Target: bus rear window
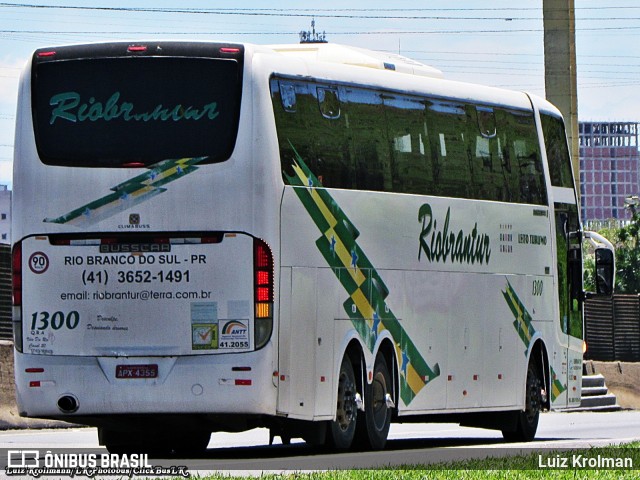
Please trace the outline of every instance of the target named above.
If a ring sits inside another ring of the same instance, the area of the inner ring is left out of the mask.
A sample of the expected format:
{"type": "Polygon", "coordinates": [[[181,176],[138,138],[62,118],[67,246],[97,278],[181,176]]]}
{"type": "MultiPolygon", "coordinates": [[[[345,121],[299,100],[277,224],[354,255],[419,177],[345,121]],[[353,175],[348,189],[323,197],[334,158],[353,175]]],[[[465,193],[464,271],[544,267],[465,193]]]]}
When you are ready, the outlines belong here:
{"type": "Polygon", "coordinates": [[[236,59],[189,57],[121,57],[65,59],[39,62],[34,60],[32,82],[33,119],[38,155],[46,165],[96,167],[147,166],[163,160],[190,157],[207,157],[205,162],[221,162],[229,157],[235,145],[241,96],[242,64],[236,59]]]}

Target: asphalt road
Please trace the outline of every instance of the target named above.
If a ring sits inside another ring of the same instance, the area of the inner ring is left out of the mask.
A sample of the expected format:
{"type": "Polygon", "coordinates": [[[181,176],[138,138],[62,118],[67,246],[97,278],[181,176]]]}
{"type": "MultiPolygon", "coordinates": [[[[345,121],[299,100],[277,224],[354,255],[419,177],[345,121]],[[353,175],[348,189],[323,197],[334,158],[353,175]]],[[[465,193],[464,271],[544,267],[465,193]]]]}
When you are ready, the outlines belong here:
{"type": "MultiPolygon", "coordinates": [[[[172,465],[187,465],[190,471],[202,474],[208,471],[230,471],[235,474],[257,473],[261,471],[320,470],[339,468],[369,468],[450,461],[469,458],[510,455],[552,449],[573,449],[624,443],[635,440],[640,441],[640,411],[622,411],[605,413],[584,412],[578,413],[548,413],[542,415],[536,440],[526,444],[508,444],[503,441],[500,432],[462,427],[452,424],[394,424],[391,429],[387,448],[381,452],[364,452],[332,453],[307,447],[301,440],[293,440],[289,447],[278,443],[278,438],[272,447],[268,445],[268,430],[258,429],[238,434],[217,433],[213,435],[206,453],[194,459],[151,460],[153,464],[172,465]]],[[[89,428],[72,429],[18,430],[0,432],[0,449],[65,449],[86,452],[107,453],[98,443],[96,430],[89,428]]]]}

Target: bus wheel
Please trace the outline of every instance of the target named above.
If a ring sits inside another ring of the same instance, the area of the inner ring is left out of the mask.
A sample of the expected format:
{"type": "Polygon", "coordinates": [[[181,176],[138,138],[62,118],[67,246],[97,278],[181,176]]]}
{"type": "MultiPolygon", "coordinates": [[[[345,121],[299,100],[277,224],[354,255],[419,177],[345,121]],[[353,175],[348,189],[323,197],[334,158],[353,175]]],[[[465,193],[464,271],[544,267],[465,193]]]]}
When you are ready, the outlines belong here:
{"type": "Polygon", "coordinates": [[[328,444],[333,447],[340,450],[350,449],[355,435],[357,414],[356,393],[356,382],[353,367],[349,358],[345,356],[341,364],[338,382],[337,404],[336,419],[330,422],[328,444]]]}
{"type": "Polygon", "coordinates": [[[386,443],[391,421],[391,417],[393,405],[392,394],[392,381],[386,361],[382,354],[378,353],[375,360],[373,374],[373,379],[371,384],[365,387],[365,404],[364,421],[365,425],[358,424],[358,437],[362,439],[366,445],[375,450],[383,449],[386,443]]]}
{"type": "Polygon", "coordinates": [[[529,363],[527,375],[526,388],[525,410],[518,413],[518,416],[515,430],[502,431],[504,439],[511,442],[528,442],[534,439],[537,429],[540,414],[542,407],[541,382],[536,368],[533,359],[529,363]]]}

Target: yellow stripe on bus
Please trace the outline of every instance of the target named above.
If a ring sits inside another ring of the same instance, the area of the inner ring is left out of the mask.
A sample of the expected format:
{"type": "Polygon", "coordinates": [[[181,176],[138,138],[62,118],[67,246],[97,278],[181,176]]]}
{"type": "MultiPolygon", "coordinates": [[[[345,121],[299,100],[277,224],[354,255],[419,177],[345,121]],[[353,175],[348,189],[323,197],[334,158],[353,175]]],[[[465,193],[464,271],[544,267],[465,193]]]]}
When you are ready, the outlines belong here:
{"type": "Polygon", "coordinates": [[[410,362],[406,369],[407,373],[407,377],[406,380],[412,391],[416,394],[424,387],[425,383],[423,379],[416,371],[410,362]]]}
{"type": "MultiPolygon", "coordinates": [[[[119,198],[100,206],[90,210],[91,216],[95,216],[101,214],[99,212],[108,211],[118,206],[122,203],[126,201],[121,198],[119,198]]],[[[145,185],[138,189],[128,194],[129,196],[134,197],[142,196],[156,189],[155,187],[145,185]]],[[[81,215],[66,222],[71,225],[80,224],[86,221],[85,216],[81,215]]]]}
{"type": "MultiPolygon", "coordinates": [[[[417,395],[420,390],[425,386],[426,382],[422,376],[421,377],[410,362],[406,367],[406,375],[405,380],[412,391],[417,395]]],[[[396,352],[396,358],[399,359],[401,370],[402,371],[403,352],[399,344],[395,344],[396,352]]]]}
{"type": "Polygon", "coordinates": [[[354,302],[361,314],[365,319],[371,328],[374,311],[373,308],[364,294],[361,289],[358,288],[351,296],[354,302]]]}
{"type": "Polygon", "coordinates": [[[337,235],[333,229],[331,229],[324,233],[330,243],[335,240],[334,250],[340,260],[359,288],[366,279],[360,268],[351,266],[352,256],[350,251],[346,249],[345,245],[337,235]]]}
{"type": "MultiPolygon", "coordinates": [[[[325,235],[329,241],[335,240],[334,250],[349,273],[358,286],[362,285],[366,278],[359,268],[351,266],[352,258],[351,252],[346,249],[344,244],[338,235],[335,234],[334,228],[338,222],[326,204],[315,189],[311,189],[310,195],[322,214],[331,230],[326,231],[325,235]]],[[[293,168],[296,173],[303,184],[307,185],[309,180],[300,167],[296,164],[293,168]]]]}
{"type": "Polygon", "coordinates": [[[552,398],[557,399],[562,392],[555,384],[552,384],[552,398]]]}
{"type": "Polygon", "coordinates": [[[531,337],[528,325],[526,323],[522,309],[521,309],[518,301],[514,297],[514,293],[511,289],[507,289],[507,293],[511,300],[512,306],[517,310],[518,314],[516,320],[524,333],[528,341],[530,341],[531,337]]]}
{"type": "Polygon", "coordinates": [[[133,192],[129,193],[130,196],[135,197],[136,197],[147,194],[151,191],[156,190],[156,187],[150,186],[145,186],[133,192]]]}
{"type": "Polygon", "coordinates": [[[310,194],[312,198],[318,207],[323,216],[331,228],[334,228],[338,222],[315,189],[312,189],[310,194]]]}
{"type": "MultiPolygon", "coordinates": [[[[331,228],[334,228],[337,223],[336,219],[330,211],[315,189],[311,189],[310,195],[320,210],[325,219],[331,228]]],[[[296,174],[297,174],[303,185],[307,186],[309,183],[309,177],[307,177],[302,169],[296,164],[294,164],[293,167],[296,174]]]]}

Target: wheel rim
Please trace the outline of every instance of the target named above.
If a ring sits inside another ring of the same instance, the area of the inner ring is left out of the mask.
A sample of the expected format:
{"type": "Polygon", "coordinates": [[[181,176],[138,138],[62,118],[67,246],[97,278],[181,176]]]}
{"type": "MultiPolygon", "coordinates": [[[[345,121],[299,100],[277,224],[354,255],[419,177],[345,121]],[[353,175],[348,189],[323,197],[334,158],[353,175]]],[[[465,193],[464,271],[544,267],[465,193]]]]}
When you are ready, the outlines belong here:
{"type": "Polygon", "coordinates": [[[534,372],[530,371],[528,376],[527,387],[528,385],[527,398],[527,403],[525,411],[527,421],[531,424],[536,421],[537,416],[541,408],[541,404],[539,392],[539,382],[534,372]]]}
{"type": "Polygon", "coordinates": [[[357,412],[355,398],[355,386],[353,380],[348,376],[346,372],[341,372],[338,388],[337,416],[337,423],[342,431],[348,430],[350,426],[355,419],[357,412]]]}
{"type": "Polygon", "coordinates": [[[377,430],[383,429],[386,423],[387,412],[386,395],[388,391],[387,386],[387,382],[384,374],[379,370],[374,376],[372,387],[372,397],[373,413],[372,417],[377,430]]]}

